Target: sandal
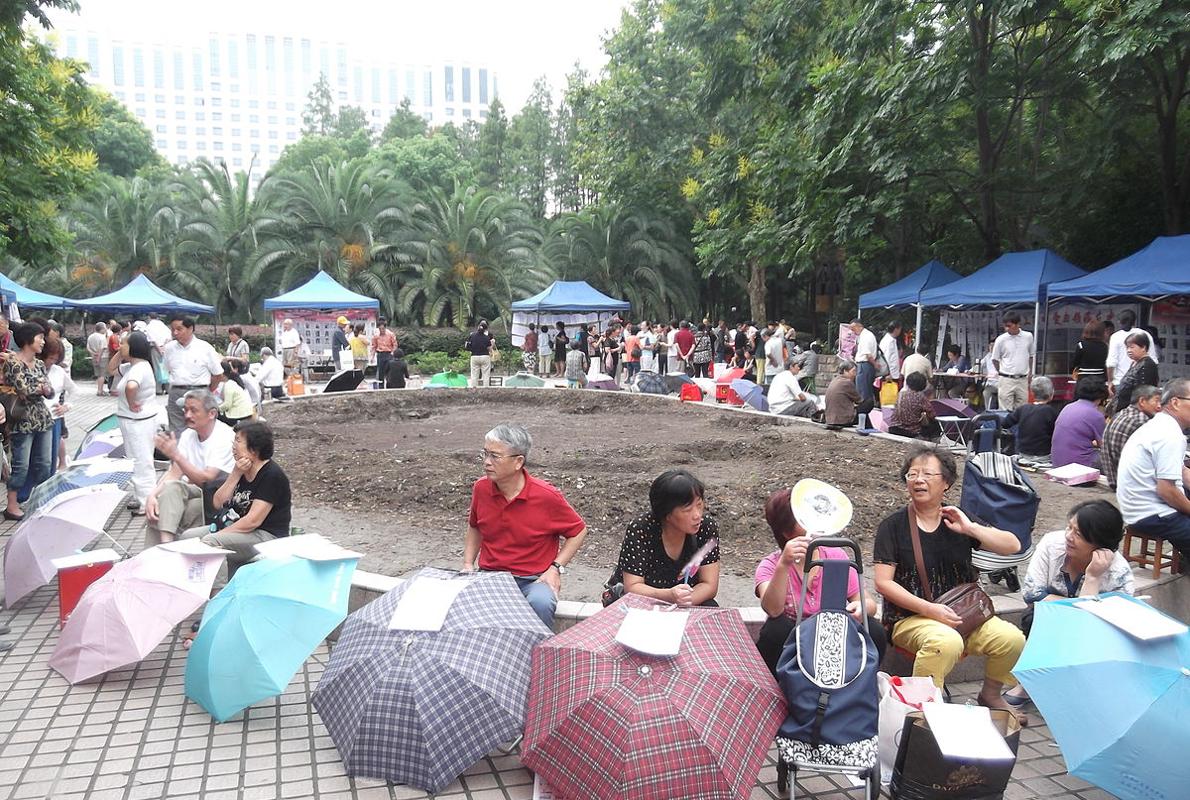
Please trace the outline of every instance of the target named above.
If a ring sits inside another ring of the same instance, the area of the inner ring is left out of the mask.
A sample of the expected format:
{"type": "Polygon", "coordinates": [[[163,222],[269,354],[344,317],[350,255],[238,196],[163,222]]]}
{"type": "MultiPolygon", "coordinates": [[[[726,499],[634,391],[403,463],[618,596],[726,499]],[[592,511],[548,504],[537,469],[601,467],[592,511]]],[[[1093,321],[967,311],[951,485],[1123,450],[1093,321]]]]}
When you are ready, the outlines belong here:
{"type": "Polygon", "coordinates": [[[981,698],[977,697],[975,702],[979,705],[994,710],[1007,710],[1015,716],[1021,728],[1029,727],[1030,722],[1028,716],[1023,712],[1019,710],[1010,702],[1010,708],[1005,709],[990,705],[981,698]]]}
{"type": "Polygon", "coordinates": [[[1031,702],[1031,698],[1027,695],[1022,697],[1005,692],[1001,695],[1003,700],[1015,709],[1020,708],[1031,702]]]}
{"type": "Polygon", "coordinates": [[[3,513],[4,519],[8,521],[13,521],[17,522],[21,521],[25,518],[25,514],[14,514],[5,509],[3,513]]]}

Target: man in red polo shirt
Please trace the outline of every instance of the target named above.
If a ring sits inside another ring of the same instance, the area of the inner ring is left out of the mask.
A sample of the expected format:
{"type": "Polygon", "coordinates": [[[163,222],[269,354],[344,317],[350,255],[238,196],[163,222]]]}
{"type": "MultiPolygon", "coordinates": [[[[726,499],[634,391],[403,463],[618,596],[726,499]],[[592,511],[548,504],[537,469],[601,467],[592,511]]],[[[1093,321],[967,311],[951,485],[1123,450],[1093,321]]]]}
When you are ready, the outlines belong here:
{"type": "Polygon", "coordinates": [[[474,483],[463,556],[463,571],[480,569],[510,572],[530,605],[547,627],[552,627],[562,576],[571,560],[580,548],[587,532],[584,522],[555,487],[530,475],[524,467],[532,442],[529,432],[520,425],[500,424],[487,433],[481,456],[484,476],[474,483]]]}

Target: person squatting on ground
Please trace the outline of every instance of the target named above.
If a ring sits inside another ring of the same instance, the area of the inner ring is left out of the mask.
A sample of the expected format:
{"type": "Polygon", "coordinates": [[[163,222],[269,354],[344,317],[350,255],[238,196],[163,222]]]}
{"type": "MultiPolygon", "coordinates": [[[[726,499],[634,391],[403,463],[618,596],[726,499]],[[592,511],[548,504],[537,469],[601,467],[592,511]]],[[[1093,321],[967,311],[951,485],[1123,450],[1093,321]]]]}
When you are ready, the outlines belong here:
{"type": "Polygon", "coordinates": [[[535,613],[547,627],[551,627],[566,567],[578,552],[587,533],[587,527],[559,490],[550,484],[529,474],[525,467],[533,442],[527,430],[520,425],[500,424],[487,433],[480,456],[484,476],[474,483],[464,543],[462,570],[469,571],[476,569],[510,572],[535,613]]]}

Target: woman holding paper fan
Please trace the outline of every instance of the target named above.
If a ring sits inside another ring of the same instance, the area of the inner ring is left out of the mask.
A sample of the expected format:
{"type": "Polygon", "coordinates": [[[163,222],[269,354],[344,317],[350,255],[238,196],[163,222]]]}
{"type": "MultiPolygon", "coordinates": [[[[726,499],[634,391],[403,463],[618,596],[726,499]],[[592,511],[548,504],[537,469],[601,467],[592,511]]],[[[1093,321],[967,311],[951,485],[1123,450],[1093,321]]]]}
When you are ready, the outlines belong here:
{"type": "Polygon", "coordinates": [[[705,509],[705,490],[701,481],[686,470],[678,469],[664,472],[652,482],[649,493],[650,510],[628,524],[616,570],[608,584],[613,586],[622,581],[624,593],[633,593],[682,606],[715,606],[720,572],[717,523],[705,509]]]}
{"type": "MultiPolygon", "coordinates": [[[[755,593],[768,617],[759,634],[757,646],[770,671],[774,672],[786,641],[795,624],[798,604],[801,598],[804,561],[811,538],[794,514],[791,499],[793,490],[786,488],[773,493],[765,504],[765,516],[779,549],[762,559],[755,570],[755,593]]],[[[877,664],[882,661],[887,644],[885,633],[878,620],[874,619],[877,604],[870,594],[861,613],[859,576],[851,569],[847,586],[848,610],[860,622],[864,613],[869,617],[867,628],[878,653],[877,664]]],[[[820,568],[814,568],[810,573],[803,618],[809,617],[819,610],[821,602],[820,568]]],[[[846,559],[850,556],[845,550],[834,548],[821,548],[815,551],[815,558],[846,559]]]]}

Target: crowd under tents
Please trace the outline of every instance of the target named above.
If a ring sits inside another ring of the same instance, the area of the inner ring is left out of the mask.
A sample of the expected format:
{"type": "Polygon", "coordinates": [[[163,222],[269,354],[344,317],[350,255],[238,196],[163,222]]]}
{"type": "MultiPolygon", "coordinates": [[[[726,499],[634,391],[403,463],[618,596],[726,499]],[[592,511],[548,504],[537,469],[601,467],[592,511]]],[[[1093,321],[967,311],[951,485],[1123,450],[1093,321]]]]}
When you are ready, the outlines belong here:
{"type": "Polygon", "coordinates": [[[142,274],[137,276],[125,286],[113,292],[84,300],[70,301],[72,308],[85,311],[100,311],[121,314],[133,314],[154,312],[163,313],[213,314],[215,310],[213,306],[190,301],[172,294],[155,285],[149,278],[142,274]]]}
{"type": "Polygon", "coordinates": [[[520,346],[530,322],[552,328],[559,320],[571,331],[576,325],[598,324],[601,330],[615,313],[627,313],[630,309],[630,302],[614,299],[600,292],[584,281],[555,281],[543,291],[531,297],[512,303],[513,323],[511,332],[513,345],[520,346]]]}
{"type": "Polygon", "coordinates": [[[280,353],[280,339],[284,320],[290,318],[319,366],[332,359],[331,342],[339,317],[346,317],[351,323],[364,323],[366,335],[371,336],[375,333],[380,305],[379,300],[355,292],[341,285],[325,272],[320,270],[310,280],[282,294],[264,301],[264,309],[272,313],[276,349],[280,353]]]}

